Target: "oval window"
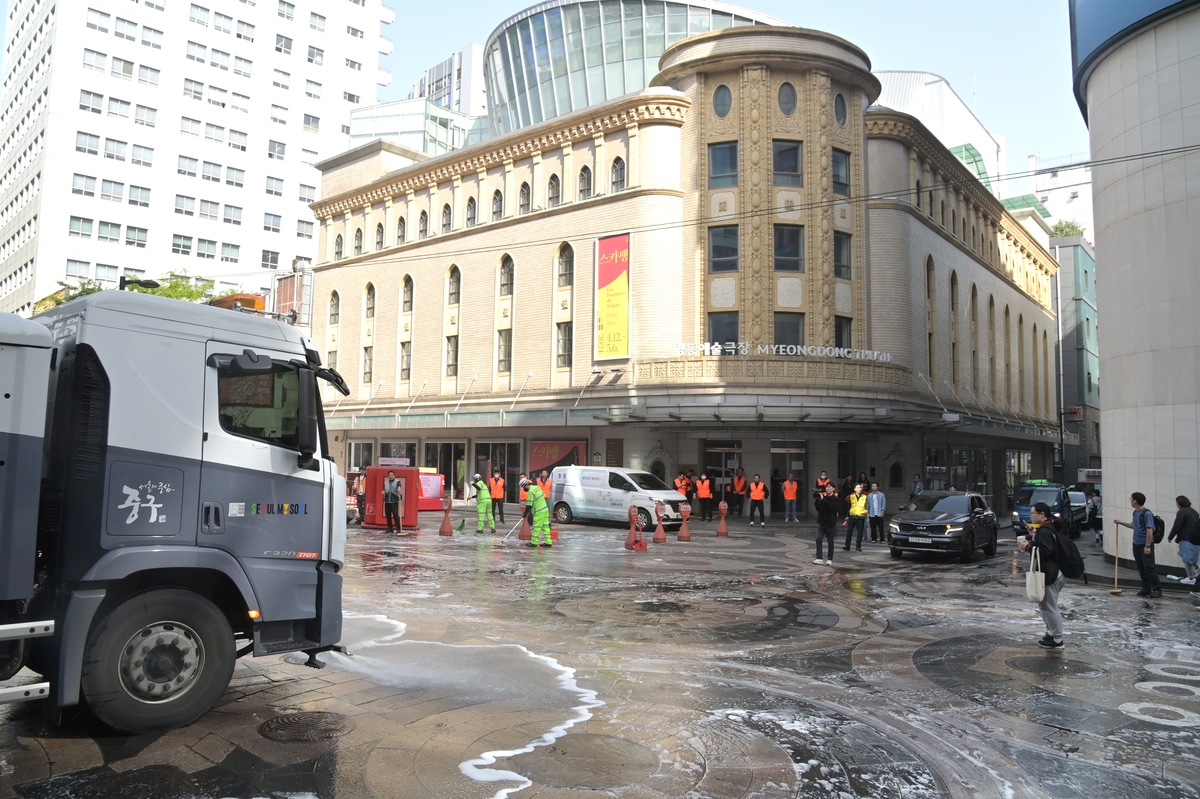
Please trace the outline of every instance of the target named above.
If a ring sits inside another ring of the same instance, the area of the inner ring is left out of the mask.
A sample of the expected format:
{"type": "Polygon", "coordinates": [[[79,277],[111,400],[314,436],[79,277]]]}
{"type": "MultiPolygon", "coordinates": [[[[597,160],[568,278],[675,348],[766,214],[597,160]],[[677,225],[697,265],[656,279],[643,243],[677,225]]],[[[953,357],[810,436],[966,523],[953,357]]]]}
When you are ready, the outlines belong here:
{"type": "Polygon", "coordinates": [[[847,118],[847,111],[845,99],[842,94],[838,94],[835,99],[835,118],[840,126],[844,126],[847,118]]]}
{"type": "Polygon", "coordinates": [[[797,95],[794,87],[791,83],[785,82],[780,87],[778,95],[778,99],[780,110],[786,115],[790,116],[795,112],[797,104],[797,95]]]}
{"type": "Polygon", "coordinates": [[[732,95],[730,89],[725,85],[719,85],[715,91],[713,99],[713,108],[716,115],[720,118],[724,118],[729,114],[732,104],[732,95]]]}

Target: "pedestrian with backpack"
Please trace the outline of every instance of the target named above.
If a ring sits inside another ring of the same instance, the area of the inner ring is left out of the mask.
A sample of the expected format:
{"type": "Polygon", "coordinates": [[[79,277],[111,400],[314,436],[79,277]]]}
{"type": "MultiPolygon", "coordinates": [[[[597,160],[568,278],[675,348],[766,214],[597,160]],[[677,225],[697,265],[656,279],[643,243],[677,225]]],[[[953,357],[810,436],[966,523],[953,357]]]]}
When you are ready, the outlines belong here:
{"type": "Polygon", "coordinates": [[[1134,492],[1131,496],[1131,505],[1133,509],[1132,523],[1121,520],[1114,520],[1117,525],[1127,527],[1133,530],[1133,556],[1141,578],[1142,588],[1136,595],[1140,597],[1162,598],[1161,586],[1156,566],[1153,546],[1162,539],[1162,534],[1158,531],[1159,523],[1158,519],[1149,509],[1144,507],[1146,499],[1142,492],[1134,492]]]}
{"type": "Polygon", "coordinates": [[[1188,497],[1180,495],[1176,498],[1177,512],[1175,520],[1167,540],[1169,542],[1178,540],[1179,554],[1187,574],[1180,584],[1195,586],[1197,575],[1197,564],[1200,553],[1200,514],[1193,507],[1188,497]]]}
{"type": "Polygon", "coordinates": [[[1057,551],[1057,540],[1062,534],[1049,506],[1043,502],[1033,504],[1030,514],[1029,536],[1019,541],[1022,550],[1031,552],[1031,564],[1036,564],[1036,569],[1045,575],[1044,592],[1038,606],[1046,627],[1046,635],[1037,642],[1039,646],[1046,649],[1058,649],[1064,646],[1062,616],[1058,606],[1059,593],[1066,582],[1066,575],[1058,568],[1057,551]]]}

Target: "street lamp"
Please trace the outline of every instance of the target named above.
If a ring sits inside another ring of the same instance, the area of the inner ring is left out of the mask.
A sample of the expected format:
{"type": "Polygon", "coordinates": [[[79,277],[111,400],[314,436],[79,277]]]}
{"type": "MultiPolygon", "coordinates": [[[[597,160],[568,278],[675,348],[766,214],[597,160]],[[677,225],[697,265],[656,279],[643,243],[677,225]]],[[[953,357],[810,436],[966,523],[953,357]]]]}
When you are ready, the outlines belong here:
{"type": "Polygon", "coordinates": [[[134,279],[122,274],[119,280],[118,290],[126,290],[126,286],[136,286],[149,289],[160,288],[160,283],[151,279],[134,279]]]}

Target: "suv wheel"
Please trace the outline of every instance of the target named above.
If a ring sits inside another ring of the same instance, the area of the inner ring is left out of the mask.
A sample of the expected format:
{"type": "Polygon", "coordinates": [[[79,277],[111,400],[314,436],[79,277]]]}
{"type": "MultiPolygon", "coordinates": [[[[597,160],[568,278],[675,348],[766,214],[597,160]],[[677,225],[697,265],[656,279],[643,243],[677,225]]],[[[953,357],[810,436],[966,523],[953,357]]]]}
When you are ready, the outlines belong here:
{"type": "Polygon", "coordinates": [[[973,559],[975,548],[975,540],[974,533],[972,532],[967,534],[962,551],[960,552],[959,559],[961,563],[970,563],[973,559]]]}
{"type": "Polygon", "coordinates": [[[987,558],[993,557],[997,554],[998,546],[998,531],[993,528],[989,543],[984,546],[984,553],[987,558]]]}

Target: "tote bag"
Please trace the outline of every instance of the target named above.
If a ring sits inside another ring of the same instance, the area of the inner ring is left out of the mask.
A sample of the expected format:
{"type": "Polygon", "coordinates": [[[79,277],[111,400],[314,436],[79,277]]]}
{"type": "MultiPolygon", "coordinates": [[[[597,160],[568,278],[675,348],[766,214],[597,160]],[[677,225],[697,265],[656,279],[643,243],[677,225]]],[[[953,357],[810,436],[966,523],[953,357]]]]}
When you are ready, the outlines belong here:
{"type": "Polygon", "coordinates": [[[1034,603],[1040,603],[1045,597],[1045,575],[1040,569],[1040,557],[1038,548],[1034,546],[1032,552],[1030,568],[1026,575],[1026,592],[1028,600],[1034,603]]]}

